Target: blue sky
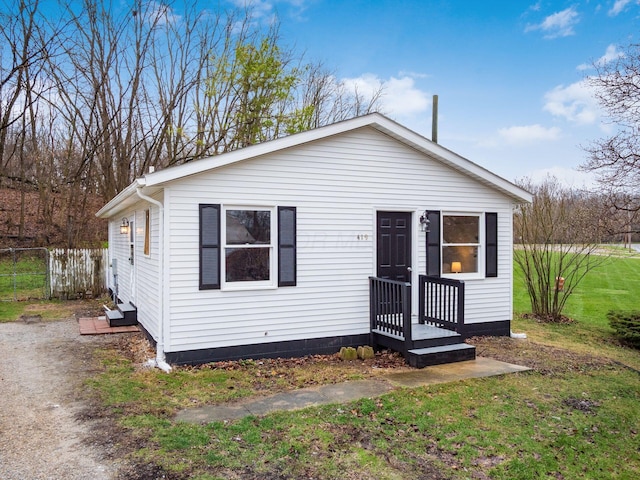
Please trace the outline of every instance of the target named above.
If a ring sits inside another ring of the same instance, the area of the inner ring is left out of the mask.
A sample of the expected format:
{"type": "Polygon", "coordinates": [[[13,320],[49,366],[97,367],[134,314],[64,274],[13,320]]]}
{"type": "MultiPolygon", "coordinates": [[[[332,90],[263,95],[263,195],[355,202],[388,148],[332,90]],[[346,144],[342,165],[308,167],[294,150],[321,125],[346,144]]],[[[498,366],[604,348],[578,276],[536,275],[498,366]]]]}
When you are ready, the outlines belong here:
{"type": "MultiPolygon", "coordinates": [[[[511,181],[525,177],[537,180],[551,173],[573,186],[581,186],[585,181],[584,175],[573,171],[586,158],[582,146],[611,132],[613,127],[606,122],[583,79],[593,73],[592,62],[609,61],[621,54],[620,47],[639,41],[640,0],[509,1],[399,0],[261,0],[252,2],[259,17],[266,21],[276,15],[280,22],[283,43],[307,54],[308,60],[320,60],[340,78],[364,91],[380,84],[384,87],[383,113],[427,137],[431,138],[431,100],[434,93],[439,96],[439,143],[511,181]]],[[[242,5],[246,0],[229,0],[229,4],[242,5]]]]}

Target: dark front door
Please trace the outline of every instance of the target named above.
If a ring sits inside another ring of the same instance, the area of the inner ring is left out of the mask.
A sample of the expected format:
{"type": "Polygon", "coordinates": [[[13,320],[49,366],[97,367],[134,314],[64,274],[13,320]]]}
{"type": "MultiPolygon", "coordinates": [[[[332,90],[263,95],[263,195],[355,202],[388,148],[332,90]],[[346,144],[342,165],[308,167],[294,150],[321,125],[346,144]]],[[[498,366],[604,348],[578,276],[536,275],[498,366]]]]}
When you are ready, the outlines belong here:
{"type": "Polygon", "coordinates": [[[411,212],[396,212],[378,211],[377,216],[377,277],[382,278],[407,282],[411,282],[411,212]]]}

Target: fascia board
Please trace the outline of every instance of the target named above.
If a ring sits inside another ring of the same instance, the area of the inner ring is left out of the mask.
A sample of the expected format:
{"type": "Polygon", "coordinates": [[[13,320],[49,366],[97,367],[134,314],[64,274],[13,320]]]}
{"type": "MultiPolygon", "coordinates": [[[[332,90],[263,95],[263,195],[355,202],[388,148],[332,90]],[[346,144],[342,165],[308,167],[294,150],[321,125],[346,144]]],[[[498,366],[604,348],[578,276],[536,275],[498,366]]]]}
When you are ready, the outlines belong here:
{"type": "Polygon", "coordinates": [[[138,178],[114,197],[95,214],[97,218],[109,218],[125,209],[129,205],[138,201],[139,198],[136,193],[137,188],[145,186],[144,178],[138,178]]]}

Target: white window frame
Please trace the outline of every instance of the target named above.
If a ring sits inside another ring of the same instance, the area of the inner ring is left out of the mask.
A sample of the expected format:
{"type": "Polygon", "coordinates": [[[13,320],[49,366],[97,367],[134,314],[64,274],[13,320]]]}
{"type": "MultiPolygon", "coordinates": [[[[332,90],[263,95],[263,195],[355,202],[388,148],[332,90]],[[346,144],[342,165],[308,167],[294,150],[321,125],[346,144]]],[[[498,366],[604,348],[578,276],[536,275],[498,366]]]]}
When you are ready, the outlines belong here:
{"type": "Polygon", "coordinates": [[[485,277],[485,247],[486,243],[485,228],[484,212],[471,212],[441,211],[440,240],[440,253],[441,263],[440,268],[442,277],[461,280],[476,279],[485,277]],[[444,238],[444,230],[445,218],[451,216],[461,216],[476,217],[478,220],[478,243],[445,243],[444,238]],[[444,255],[444,249],[448,247],[456,247],[459,246],[466,246],[477,247],[477,272],[443,273],[444,255]]]}
{"type": "Polygon", "coordinates": [[[253,290],[260,289],[276,289],[278,276],[277,267],[277,208],[273,205],[252,205],[230,204],[228,205],[221,205],[221,228],[220,243],[221,247],[220,262],[220,286],[221,290],[228,291],[253,290]],[[270,243],[257,245],[245,246],[235,244],[227,245],[227,210],[247,210],[270,211],[270,243]],[[230,282],[226,280],[226,252],[228,248],[269,248],[269,280],[251,281],[238,281],[230,282]]]}

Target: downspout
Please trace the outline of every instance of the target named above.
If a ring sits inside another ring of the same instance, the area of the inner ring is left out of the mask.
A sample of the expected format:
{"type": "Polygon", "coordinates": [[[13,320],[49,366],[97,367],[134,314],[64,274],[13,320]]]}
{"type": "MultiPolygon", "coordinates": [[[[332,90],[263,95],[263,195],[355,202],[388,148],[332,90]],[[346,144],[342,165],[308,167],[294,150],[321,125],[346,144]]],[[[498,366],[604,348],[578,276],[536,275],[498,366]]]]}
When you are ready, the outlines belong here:
{"type": "MultiPolygon", "coordinates": [[[[160,292],[164,294],[164,207],[163,203],[148,196],[142,193],[142,188],[137,186],[136,193],[139,198],[157,206],[159,210],[159,271],[160,269],[159,282],[160,292]]],[[[150,360],[150,363],[155,363],[155,366],[168,373],[173,369],[166,361],[164,350],[164,303],[162,300],[163,295],[161,294],[161,300],[159,305],[160,311],[159,331],[156,346],[156,356],[155,360],[150,360]]]]}

